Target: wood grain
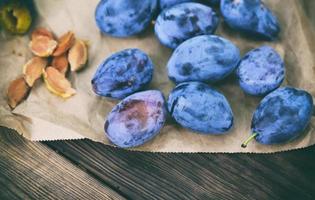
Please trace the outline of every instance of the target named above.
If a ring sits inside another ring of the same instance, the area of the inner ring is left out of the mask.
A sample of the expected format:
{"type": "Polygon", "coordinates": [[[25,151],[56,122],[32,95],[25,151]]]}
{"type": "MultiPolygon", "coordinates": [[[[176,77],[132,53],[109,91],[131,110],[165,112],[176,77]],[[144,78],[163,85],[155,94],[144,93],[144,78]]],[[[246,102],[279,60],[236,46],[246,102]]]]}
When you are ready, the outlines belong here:
{"type": "Polygon", "coordinates": [[[315,199],[315,147],[297,151],[274,154],[261,155],[239,154],[158,154],[135,152],[130,152],[123,150],[110,147],[87,140],[73,141],[44,142],[50,147],[56,150],[74,163],[86,169],[91,175],[117,191],[126,195],[132,199],[304,199],[315,199]]]}
{"type": "Polygon", "coordinates": [[[87,140],[34,143],[26,141],[16,134],[0,129],[0,199],[112,199],[242,199],[315,199],[315,193],[315,157],[315,147],[297,151],[266,155],[248,154],[158,154],[135,152],[131,152],[110,147],[87,140]]]}
{"type": "Polygon", "coordinates": [[[17,134],[0,127],[0,199],[58,199],[124,199],[123,197],[99,182],[55,152],[40,143],[33,143],[27,141],[17,134]]]}

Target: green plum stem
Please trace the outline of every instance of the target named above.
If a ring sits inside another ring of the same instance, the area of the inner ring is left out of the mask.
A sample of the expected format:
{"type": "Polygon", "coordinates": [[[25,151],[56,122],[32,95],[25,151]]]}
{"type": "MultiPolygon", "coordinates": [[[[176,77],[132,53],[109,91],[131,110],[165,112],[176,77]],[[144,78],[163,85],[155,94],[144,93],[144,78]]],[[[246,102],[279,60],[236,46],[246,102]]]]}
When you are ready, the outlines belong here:
{"type": "Polygon", "coordinates": [[[246,141],[242,143],[241,147],[244,148],[246,148],[249,142],[250,142],[260,134],[257,133],[255,133],[251,135],[246,141]]]}

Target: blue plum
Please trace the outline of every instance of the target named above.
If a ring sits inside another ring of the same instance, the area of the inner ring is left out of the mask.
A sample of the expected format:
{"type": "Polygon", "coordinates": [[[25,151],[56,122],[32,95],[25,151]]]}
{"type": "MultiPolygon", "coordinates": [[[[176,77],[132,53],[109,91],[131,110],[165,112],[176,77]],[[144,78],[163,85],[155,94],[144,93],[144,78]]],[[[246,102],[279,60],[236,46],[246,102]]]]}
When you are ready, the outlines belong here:
{"type": "Polygon", "coordinates": [[[220,1],[221,0],[160,0],[159,3],[159,7],[162,11],[163,10],[167,8],[169,8],[177,4],[189,2],[193,2],[202,3],[208,5],[218,5],[220,1]]]}
{"type": "Polygon", "coordinates": [[[184,42],[179,46],[176,49],[173,53],[167,65],[168,71],[168,75],[170,79],[177,83],[189,81],[197,81],[208,82],[212,83],[223,79],[227,76],[232,73],[237,66],[240,59],[240,52],[238,48],[232,43],[228,40],[218,36],[210,35],[203,35],[195,37],[184,42]]]}
{"type": "Polygon", "coordinates": [[[251,95],[258,96],[264,95],[269,93],[279,87],[283,81],[285,76],[285,70],[284,63],[282,59],[278,53],[271,47],[267,46],[262,46],[251,51],[244,56],[239,65],[236,73],[238,77],[241,88],[247,93],[251,95]]]}
{"type": "Polygon", "coordinates": [[[116,145],[123,148],[135,147],[141,145],[150,140],[159,133],[163,126],[165,122],[166,118],[166,110],[165,101],[163,95],[160,91],[154,90],[145,91],[133,94],[123,100],[113,108],[113,109],[109,114],[105,123],[104,127],[106,135],[111,142],[116,145]]]}
{"type": "Polygon", "coordinates": [[[93,87],[94,92],[98,95],[102,96],[115,98],[120,99],[125,97],[133,93],[142,89],[149,84],[152,79],[154,69],[153,64],[151,60],[147,54],[138,49],[126,49],[116,53],[111,56],[103,61],[98,68],[91,82],[93,87]]]}
{"type": "Polygon", "coordinates": [[[103,33],[116,37],[126,37],[134,35],[139,33],[143,31],[150,23],[154,15],[157,8],[157,0],[101,0],[97,7],[95,11],[95,16],[96,22],[99,28],[103,33]]]}
{"type": "Polygon", "coordinates": [[[221,0],[221,12],[223,16],[225,21],[230,27],[241,31],[262,39],[271,40],[276,39],[280,31],[279,23],[277,17],[273,14],[271,10],[266,7],[260,0],[221,0]]]}
{"type": "Polygon", "coordinates": [[[175,5],[188,2],[196,2],[196,0],[160,0],[159,2],[159,6],[161,10],[163,10],[167,8],[169,8],[175,5]]]}
{"type": "Polygon", "coordinates": [[[214,33],[219,23],[219,19],[216,13],[210,7],[197,3],[181,3],[183,4],[178,4],[170,8],[165,10],[159,15],[155,24],[155,33],[158,38],[162,44],[170,48],[176,48],[180,44],[186,40],[199,35],[212,34],[214,33]]]}
{"type": "Polygon", "coordinates": [[[177,123],[184,127],[197,132],[205,134],[210,134],[219,135],[225,133],[230,130],[233,125],[233,114],[230,106],[224,95],[223,95],[210,87],[206,84],[199,82],[186,82],[180,84],[170,93],[168,101],[168,109],[170,113],[177,123]]]}
{"type": "Polygon", "coordinates": [[[295,139],[302,134],[310,122],[312,116],[313,110],[313,101],[312,97],[308,92],[301,90],[289,87],[284,87],[276,90],[268,95],[263,99],[255,112],[253,116],[251,128],[252,128],[252,136],[241,146],[245,147],[251,139],[255,138],[257,142],[267,145],[284,143],[289,142],[295,139]]]}

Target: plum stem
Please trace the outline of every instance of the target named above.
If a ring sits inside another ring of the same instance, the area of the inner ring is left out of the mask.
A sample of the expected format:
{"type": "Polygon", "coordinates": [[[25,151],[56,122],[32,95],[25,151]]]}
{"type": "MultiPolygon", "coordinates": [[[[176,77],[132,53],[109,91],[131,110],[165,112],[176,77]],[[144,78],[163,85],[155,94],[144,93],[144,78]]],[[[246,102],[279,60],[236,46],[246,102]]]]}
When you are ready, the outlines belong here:
{"type": "Polygon", "coordinates": [[[244,148],[246,148],[249,142],[251,141],[259,135],[258,133],[255,133],[251,135],[246,141],[242,143],[241,147],[244,148]]]}

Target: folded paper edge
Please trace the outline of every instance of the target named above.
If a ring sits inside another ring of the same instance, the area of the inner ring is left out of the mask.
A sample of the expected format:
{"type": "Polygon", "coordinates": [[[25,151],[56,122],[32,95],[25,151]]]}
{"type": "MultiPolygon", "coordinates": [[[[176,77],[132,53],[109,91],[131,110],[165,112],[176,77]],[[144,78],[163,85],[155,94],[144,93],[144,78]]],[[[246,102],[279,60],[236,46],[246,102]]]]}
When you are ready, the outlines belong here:
{"type": "MultiPolygon", "coordinates": [[[[98,143],[114,149],[131,153],[136,153],[157,154],[244,154],[259,155],[276,154],[292,152],[302,150],[306,150],[315,146],[315,144],[311,144],[308,146],[304,146],[290,149],[271,152],[245,152],[237,151],[233,152],[225,151],[219,151],[213,152],[215,151],[203,152],[178,152],[174,151],[174,152],[153,151],[148,151],[136,149],[126,149],[120,148],[116,146],[102,143],[103,142],[96,141],[86,138],[70,138],[66,139],[54,139],[48,140],[50,139],[38,140],[30,140],[28,141],[35,142],[47,142],[68,141],[72,141],[74,142],[82,140],[88,140],[92,142],[98,143]]],[[[19,133],[16,129],[2,126],[0,126],[0,128],[4,128],[8,130],[10,135],[11,134],[17,134],[21,136],[23,136],[23,135],[19,133]]]]}

